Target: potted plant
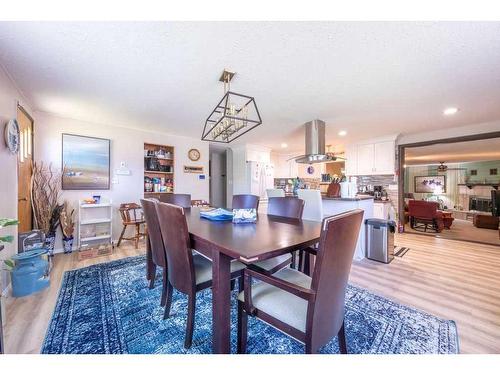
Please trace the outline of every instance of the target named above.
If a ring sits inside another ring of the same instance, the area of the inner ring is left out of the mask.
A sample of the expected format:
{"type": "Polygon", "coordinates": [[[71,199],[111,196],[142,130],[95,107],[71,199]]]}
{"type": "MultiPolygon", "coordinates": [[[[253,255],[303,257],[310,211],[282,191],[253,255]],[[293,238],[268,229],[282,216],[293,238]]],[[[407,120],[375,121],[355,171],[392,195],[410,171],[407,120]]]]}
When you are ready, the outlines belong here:
{"type": "MultiPolygon", "coordinates": [[[[2,295],[0,292],[0,354],[3,354],[4,350],[3,337],[2,326],[3,328],[2,317],[2,305],[1,301],[2,295]]],[[[0,229],[7,226],[17,225],[18,223],[17,219],[0,218],[0,229]]],[[[10,235],[0,236],[0,252],[4,247],[3,243],[9,243],[14,240],[14,236],[10,235]]],[[[4,261],[5,266],[8,271],[12,270],[14,263],[11,259],[4,261]]]]}
{"type": "Polygon", "coordinates": [[[60,224],[63,236],[63,245],[64,253],[71,253],[72,251],[74,236],[73,236],[75,224],[74,219],[74,209],[70,209],[69,205],[66,200],[63,205],[63,208],[60,214],[60,224]]]}
{"type": "Polygon", "coordinates": [[[31,191],[35,228],[42,230],[46,235],[45,246],[48,251],[49,256],[53,255],[56,231],[59,224],[60,216],[63,206],[58,204],[60,193],[61,177],[61,173],[53,170],[51,165],[45,166],[43,162],[37,163],[33,163],[33,172],[31,184],[31,191]]]}

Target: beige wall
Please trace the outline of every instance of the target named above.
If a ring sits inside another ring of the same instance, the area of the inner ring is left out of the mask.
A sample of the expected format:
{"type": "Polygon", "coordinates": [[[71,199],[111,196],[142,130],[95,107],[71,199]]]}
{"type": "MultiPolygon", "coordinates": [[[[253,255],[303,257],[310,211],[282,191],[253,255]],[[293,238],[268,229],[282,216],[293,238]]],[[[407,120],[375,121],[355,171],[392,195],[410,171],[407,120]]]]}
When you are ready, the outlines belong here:
{"type": "MultiPolygon", "coordinates": [[[[17,103],[19,102],[27,111],[31,113],[31,108],[4,69],[0,65],[0,168],[0,217],[4,217],[17,218],[17,155],[11,154],[5,145],[4,134],[5,124],[11,119],[16,118],[17,112],[17,103]]],[[[5,249],[0,254],[0,263],[15,253],[17,242],[11,244],[5,244],[5,249]]],[[[0,292],[2,292],[8,283],[8,276],[4,271],[0,271],[0,292]]],[[[0,230],[3,235],[12,234],[17,239],[17,227],[8,227],[0,230]]]]}
{"type": "MultiPolygon", "coordinates": [[[[107,125],[96,124],[70,119],[63,118],[36,112],[35,150],[35,160],[53,164],[55,168],[61,169],[62,139],[62,133],[69,133],[111,139],[111,178],[116,178],[118,183],[111,183],[111,190],[99,191],[63,191],[62,200],[67,200],[76,208],[78,200],[98,194],[103,198],[111,198],[114,206],[113,234],[116,239],[121,229],[121,223],[117,209],[120,203],[129,202],[138,202],[143,196],[143,172],[144,168],[143,155],[143,143],[150,143],[173,145],[175,157],[174,172],[175,193],[190,193],[193,199],[200,199],[209,200],[209,182],[208,178],[209,158],[209,150],[208,143],[197,139],[125,128],[107,125]],[[206,180],[199,180],[199,174],[183,173],[184,165],[203,166],[206,180]],[[199,162],[191,162],[187,155],[190,148],[198,148],[202,154],[199,162]],[[130,176],[114,176],[114,171],[119,168],[122,161],[131,172],[130,176]]],[[[62,247],[59,232],[56,241],[56,251],[62,247]]]]}

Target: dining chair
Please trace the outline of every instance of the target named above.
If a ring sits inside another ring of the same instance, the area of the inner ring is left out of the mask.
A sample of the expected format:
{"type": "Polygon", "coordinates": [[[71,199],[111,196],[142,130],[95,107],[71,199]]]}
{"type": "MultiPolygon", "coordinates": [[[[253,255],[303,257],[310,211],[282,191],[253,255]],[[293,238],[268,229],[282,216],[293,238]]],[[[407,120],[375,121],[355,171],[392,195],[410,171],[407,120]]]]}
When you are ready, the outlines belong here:
{"type": "Polygon", "coordinates": [[[191,208],[191,195],[189,194],[184,194],[170,193],[168,194],[161,194],[160,197],[160,202],[167,203],[179,206],[185,208],[191,208]]]}
{"type": "Polygon", "coordinates": [[[284,217],[292,219],[302,219],[304,206],[304,202],[302,199],[294,197],[274,197],[268,199],[268,207],[267,214],[270,215],[284,217]]]}
{"type": "Polygon", "coordinates": [[[267,196],[268,198],[277,197],[285,197],[285,191],[282,189],[266,189],[267,196]]]}
{"type": "MultiPolygon", "coordinates": [[[[184,345],[186,349],[191,347],[193,335],[195,318],[196,292],[212,287],[212,262],[200,254],[192,251],[190,244],[190,238],[184,208],[170,204],[159,202],[155,204],[163,242],[166,253],[167,275],[168,275],[164,319],[169,317],[172,298],[173,288],[188,296],[188,313],[184,345]]],[[[242,288],[243,281],[241,276],[245,265],[237,261],[232,261],[230,271],[232,280],[240,277],[240,291],[242,288]]]]}
{"type": "Polygon", "coordinates": [[[320,190],[308,189],[297,189],[298,198],[304,200],[304,209],[302,217],[303,220],[319,221],[320,223],[323,219],[323,208],[321,192],[320,190]]]}
{"type": "Polygon", "coordinates": [[[247,194],[241,194],[239,195],[233,195],[232,204],[232,209],[254,209],[258,210],[259,202],[259,196],[247,194]]]}
{"type": "MultiPolygon", "coordinates": [[[[303,220],[308,220],[321,222],[324,216],[322,198],[320,190],[310,189],[298,189],[297,191],[298,197],[304,200],[304,211],[302,217],[303,220]]],[[[300,250],[299,252],[298,261],[299,269],[309,275],[314,264],[314,259],[311,259],[312,255],[300,250]]]]}
{"type": "Polygon", "coordinates": [[[344,320],[345,312],[345,292],[364,211],[357,209],[334,216],[328,217],[323,220],[316,267],[311,277],[291,268],[285,268],[273,275],[269,275],[247,268],[244,272],[244,291],[238,295],[238,336],[237,353],[246,353],[248,315],[253,316],[298,340],[305,344],[305,353],[315,353],[335,336],[339,339],[340,353],[347,354],[344,320]],[[252,279],[261,280],[252,285],[252,279]]]}
{"type": "Polygon", "coordinates": [[[149,199],[140,199],[147,227],[147,239],[151,252],[151,256],[153,263],[153,267],[149,286],[151,290],[154,286],[156,275],[156,267],[162,267],[162,287],[161,306],[165,306],[168,277],[167,275],[166,256],[158,218],[155,205],[158,200],[154,198],[149,199]]]}
{"type": "MultiPolygon", "coordinates": [[[[304,206],[304,201],[294,197],[273,197],[268,199],[268,215],[286,218],[290,219],[301,220],[304,206]]],[[[289,253],[252,264],[252,267],[256,268],[260,271],[268,274],[272,274],[289,265],[294,263],[294,257],[289,253]]]]}
{"type": "Polygon", "coordinates": [[[136,203],[124,203],[119,206],[119,211],[121,218],[123,227],[120,235],[118,241],[117,246],[118,248],[123,240],[130,240],[134,241],[135,249],[139,248],[138,247],[138,243],[141,237],[145,237],[145,232],[141,232],[141,225],[144,225],[145,223],[141,206],[136,203]],[[135,232],[134,236],[130,237],[124,237],[127,226],[135,226],[135,232]]]}

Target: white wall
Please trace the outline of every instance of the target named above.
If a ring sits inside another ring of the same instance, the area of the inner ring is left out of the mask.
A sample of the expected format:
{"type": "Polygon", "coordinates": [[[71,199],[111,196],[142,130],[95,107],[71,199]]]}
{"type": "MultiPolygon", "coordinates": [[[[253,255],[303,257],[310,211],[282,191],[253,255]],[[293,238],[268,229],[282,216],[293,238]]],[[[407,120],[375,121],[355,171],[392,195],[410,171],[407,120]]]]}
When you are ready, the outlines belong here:
{"type": "MultiPolygon", "coordinates": [[[[175,159],[174,170],[174,192],[179,193],[188,193],[192,195],[192,199],[200,199],[209,200],[209,184],[208,175],[209,147],[208,143],[197,139],[112,126],[85,122],[72,119],[62,118],[47,114],[37,112],[35,127],[35,160],[50,163],[56,168],[60,170],[62,161],[62,133],[69,133],[111,139],[111,178],[113,179],[114,171],[119,168],[121,162],[125,162],[127,168],[131,170],[131,176],[115,176],[119,182],[111,185],[110,190],[98,191],[63,191],[61,200],[68,200],[71,205],[76,207],[79,199],[90,197],[95,193],[100,194],[102,198],[111,198],[114,206],[114,218],[113,229],[115,240],[121,231],[121,223],[117,209],[120,203],[131,202],[138,202],[143,196],[144,167],[143,150],[143,143],[151,143],[169,145],[173,146],[175,159]],[[184,165],[203,166],[206,180],[199,180],[199,174],[183,173],[184,165]],[[193,162],[188,159],[188,151],[192,148],[200,149],[201,157],[199,161],[193,162]]],[[[56,239],[56,250],[62,247],[60,233],[56,239]]]]}
{"type": "MultiPolygon", "coordinates": [[[[4,69],[0,65],[0,167],[0,217],[17,218],[17,199],[18,195],[17,172],[17,155],[11,153],[5,145],[4,138],[4,133],[5,125],[10,119],[14,119],[17,115],[17,105],[18,101],[31,115],[31,108],[4,69]]],[[[5,244],[5,249],[0,252],[0,264],[6,259],[16,253],[17,243],[17,227],[14,226],[1,229],[1,235],[13,235],[16,239],[13,244],[5,244]]],[[[0,293],[5,289],[9,281],[6,272],[0,271],[0,293]]]]}

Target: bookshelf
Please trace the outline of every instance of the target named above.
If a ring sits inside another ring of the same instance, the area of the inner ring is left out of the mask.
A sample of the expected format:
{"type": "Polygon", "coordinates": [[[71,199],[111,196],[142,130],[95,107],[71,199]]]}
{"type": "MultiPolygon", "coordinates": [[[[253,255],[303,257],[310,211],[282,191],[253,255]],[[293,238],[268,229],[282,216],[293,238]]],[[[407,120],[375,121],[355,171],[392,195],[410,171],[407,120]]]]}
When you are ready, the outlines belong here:
{"type": "Polygon", "coordinates": [[[152,197],[160,199],[160,195],[174,193],[174,146],[162,145],[148,143],[144,143],[144,197],[148,198],[152,198],[152,197]]]}

